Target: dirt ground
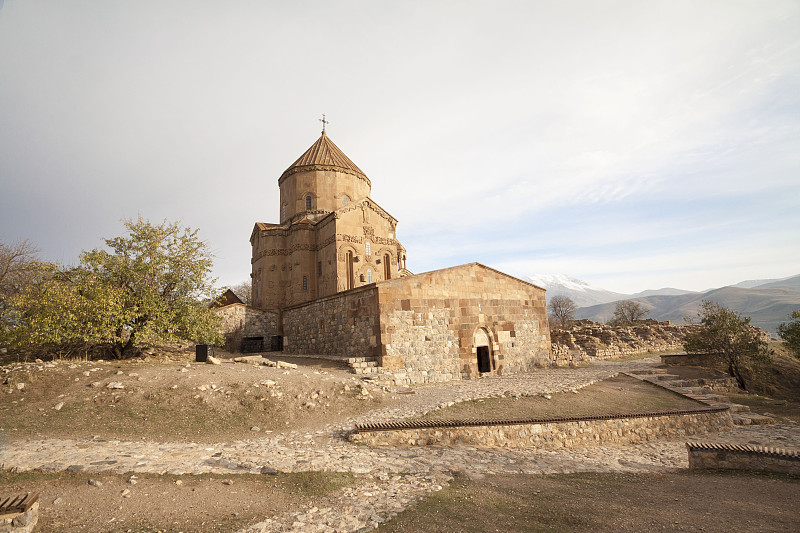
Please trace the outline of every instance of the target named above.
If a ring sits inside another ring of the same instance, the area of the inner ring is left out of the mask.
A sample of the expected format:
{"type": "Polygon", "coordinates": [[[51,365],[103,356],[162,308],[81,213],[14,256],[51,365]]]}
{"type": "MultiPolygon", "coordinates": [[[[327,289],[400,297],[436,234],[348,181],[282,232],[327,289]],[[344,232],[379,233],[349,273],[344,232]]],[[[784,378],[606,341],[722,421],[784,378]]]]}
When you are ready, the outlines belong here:
{"type": "MultiPolygon", "coordinates": [[[[196,364],[191,352],[124,361],[7,364],[0,367],[0,439],[7,441],[35,438],[113,438],[164,441],[224,442],[290,429],[312,429],[399,401],[392,391],[361,383],[359,377],[333,362],[283,357],[273,359],[301,365],[296,368],[278,368],[227,361],[220,365],[196,364]]],[[[382,527],[381,531],[733,531],[793,531],[800,520],[800,478],[751,474],[686,474],[623,475],[496,476],[479,479],[457,477],[454,483],[382,527]]],[[[234,531],[269,517],[275,512],[324,503],[326,496],[358,481],[358,477],[329,473],[217,476],[162,476],[138,474],[131,484],[131,475],[70,473],[0,473],[0,492],[39,491],[42,495],[40,524],[48,524],[49,531],[172,532],[234,531]]],[[[444,418],[547,416],[601,412],[697,407],[696,403],[624,376],[569,393],[517,399],[508,398],[466,402],[435,413],[444,418]]],[[[761,408],[778,408],[776,400],[765,398],[761,408]]],[[[759,396],[745,395],[756,403],[759,396]]]]}
{"type": "Polygon", "coordinates": [[[224,532],[235,531],[290,509],[311,505],[322,505],[327,495],[354,482],[353,476],[337,473],[313,473],[266,475],[239,475],[224,477],[209,475],[161,476],[153,474],[119,475],[108,473],[86,474],[62,473],[24,473],[16,474],[0,471],[0,493],[40,492],[39,525],[36,530],[69,533],[102,532],[224,532]]]}
{"type": "Polygon", "coordinates": [[[391,403],[391,396],[379,387],[361,384],[357,376],[333,362],[277,356],[274,360],[301,364],[296,368],[279,368],[241,363],[226,359],[219,365],[196,363],[192,353],[122,361],[30,363],[4,365],[0,371],[0,437],[8,440],[46,438],[111,438],[165,441],[224,442],[287,429],[313,430],[330,423],[391,403]]]}
{"type": "Polygon", "coordinates": [[[462,403],[430,413],[422,418],[426,420],[459,419],[502,419],[619,414],[619,413],[693,409],[704,407],[704,404],[670,392],[656,386],[628,376],[620,375],[588,386],[577,391],[554,394],[548,398],[541,396],[525,396],[518,398],[503,398],[481,399],[462,403]]]}
{"type": "Polygon", "coordinates": [[[797,530],[800,519],[800,477],[735,473],[697,473],[688,471],[681,473],[657,474],[578,474],[543,476],[509,475],[470,479],[460,474],[448,488],[434,494],[417,506],[405,511],[377,530],[382,533],[400,532],[407,533],[562,532],[626,532],[665,531],[784,533],[797,530]]]}

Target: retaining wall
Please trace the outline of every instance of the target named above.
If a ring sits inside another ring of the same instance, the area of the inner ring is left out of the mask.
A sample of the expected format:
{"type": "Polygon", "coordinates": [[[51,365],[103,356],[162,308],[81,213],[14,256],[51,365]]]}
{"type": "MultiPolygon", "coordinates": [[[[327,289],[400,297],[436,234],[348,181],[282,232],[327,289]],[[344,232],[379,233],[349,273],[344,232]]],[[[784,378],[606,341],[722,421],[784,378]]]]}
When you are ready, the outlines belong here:
{"type": "Polygon", "coordinates": [[[755,471],[765,471],[792,474],[800,474],[800,451],[789,451],[784,449],[745,445],[737,445],[697,442],[695,443],[686,443],[688,451],[690,469],[729,469],[755,471]]]}
{"type": "Polygon", "coordinates": [[[622,445],[649,441],[661,438],[674,438],[727,430],[734,425],[728,408],[704,408],[699,410],[615,415],[604,417],[577,417],[520,421],[497,421],[451,422],[407,424],[397,423],[397,429],[390,429],[391,424],[359,425],[351,437],[352,441],[373,445],[448,445],[459,444],[484,447],[559,449],[598,445],[618,444],[622,445]]]}

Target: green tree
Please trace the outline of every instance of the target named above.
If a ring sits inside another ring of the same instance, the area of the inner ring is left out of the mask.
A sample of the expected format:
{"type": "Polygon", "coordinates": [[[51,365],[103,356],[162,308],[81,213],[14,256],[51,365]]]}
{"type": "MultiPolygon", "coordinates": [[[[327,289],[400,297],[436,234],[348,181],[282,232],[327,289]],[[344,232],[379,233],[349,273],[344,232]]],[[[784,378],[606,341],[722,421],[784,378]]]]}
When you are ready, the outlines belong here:
{"type": "Polygon", "coordinates": [[[614,325],[629,325],[646,318],[649,313],[648,308],[643,304],[634,300],[626,300],[616,302],[616,306],[610,323],[614,325]]]}
{"type": "Polygon", "coordinates": [[[786,344],[789,349],[795,356],[800,358],[800,309],[792,312],[789,316],[790,321],[782,323],[778,326],[778,332],[779,336],[786,344]]]}
{"type": "Polygon", "coordinates": [[[686,353],[707,355],[717,358],[725,365],[730,376],[734,377],[741,388],[746,390],[745,371],[752,366],[758,366],[771,360],[767,344],[756,328],[750,325],[750,318],[742,316],[736,312],[713,302],[704,300],[698,313],[699,323],[697,330],[686,334],[683,342],[686,353]]]}
{"type": "Polygon", "coordinates": [[[128,235],[104,240],[110,251],[98,249],[82,253],[79,266],[63,269],[50,265],[43,265],[35,282],[11,300],[16,315],[12,335],[15,346],[43,346],[71,345],[85,349],[90,346],[106,345],[118,359],[137,353],[139,345],[180,340],[208,343],[220,343],[222,339],[218,331],[219,319],[204,303],[215,296],[211,274],[212,260],[207,244],[198,239],[196,230],[165,221],[155,225],[140,218],[124,221],[128,235]]]}
{"type": "Polygon", "coordinates": [[[573,300],[567,296],[563,295],[557,295],[552,298],[548,304],[552,321],[558,323],[562,328],[566,328],[570,321],[574,319],[574,314],[577,308],[577,306],[573,300]]]}
{"type": "Polygon", "coordinates": [[[123,293],[120,289],[98,281],[87,271],[79,267],[63,269],[54,264],[39,263],[35,274],[25,287],[8,299],[11,309],[7,319],[11,326],[6,332],[5,339],[13,347],[52,353],[61,357],[73,355],[77,352],[87,352],[100,345],[112,345],[122,340],[116,334],[118,324],[124,320],[125,314],[123,293]]]}

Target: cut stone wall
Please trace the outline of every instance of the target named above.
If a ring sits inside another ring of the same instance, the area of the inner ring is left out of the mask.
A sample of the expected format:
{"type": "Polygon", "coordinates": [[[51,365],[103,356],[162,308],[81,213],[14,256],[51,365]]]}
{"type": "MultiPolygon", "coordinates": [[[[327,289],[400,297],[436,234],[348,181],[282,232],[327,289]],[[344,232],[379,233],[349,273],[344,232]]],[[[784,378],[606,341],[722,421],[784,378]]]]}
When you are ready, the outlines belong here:
{"type": "Polygon", "coordinates": [[[221,317],[222,323],[220,329],[226,340],[226,348],[238,351],[243,337],[263,337],[268,346],[270,336],[279,335],[278,322],[278,313],[258,309],[240,304],[232,304],[227,306],[213,309],[214,313],[221,317]]]}
{"type": "Polygon", "coordinates": [[[352,441],[372,445],[406,446],[411,445],[464,445],[490,447],[556,449],[615,444],[623,445],[650,441],[660,438],[673,438],[729,430],[733,425],[729,410],[719,410],[684,414],[671,414],[648,416],[630,416],[617,418],[518,424],[426,428],[383,431],[360,431],[351,436],[352,441]]]}
{"type": "Polygon", "coordinates": [[[284,337],[284,352],[290,354],[310,354],[337,355],[349,357],[365,357],[374,356],[379,353],[380,331],[378,324],[378,292],[374,284],[363,288],[355,289],[309,303],[288,308],[283,311],[284,337]]]}
{"type": "Polygon", "coordinates": [[[718,444],[712,443],[687,443],[690,469],[729,469],[753,471],[768,471],[795,475],[800,474],[800,452],[774,448],[766,448],[758,446],[718,444]]]}
{"type": "Polygon", "coordinates": [[[488,345],[492,373],[501,374],[507,371],[519,372],[550,364],[550,342],[544,295],[544,289],[476,263],[430,272],[378,284],[381,322],[381,342],[380,367],[395,374],[412,373],[420,369],[427,370],[431,381],[476,377],[480,374],[477,356],[477,346],[488,345]]]}

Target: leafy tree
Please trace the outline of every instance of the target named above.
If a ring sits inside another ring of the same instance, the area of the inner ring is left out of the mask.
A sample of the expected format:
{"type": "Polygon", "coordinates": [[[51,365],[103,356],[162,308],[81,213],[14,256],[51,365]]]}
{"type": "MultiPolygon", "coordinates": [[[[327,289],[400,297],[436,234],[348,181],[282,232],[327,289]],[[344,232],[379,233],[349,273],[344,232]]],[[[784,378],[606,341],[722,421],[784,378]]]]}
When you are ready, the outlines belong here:
{"type": "Polygon", "coordinates": [[[248,279],[229,288],[233,291],[233,292],[244,304],[248,305],[252,305],[252,280],[248,279]]]}
{"type": "Polygon", "coordinates": [[[646,318],[649,313],[648,308],[643,304],[634,300],[625,300],[616,302],[616,306],[611,320],[611,324],[616,325],[629,325],[646,318]]]}
{"type": "Polygon", "coordinates": [[[73,355],[77,352],[87,352],[100,345],[111,345],[122,340],[116,334],[118,324],[124,320],[125,313],[122,289],[97,281],[87,270],[80,268],[63,269],[48,263],[40,263],[35,275],[23,289],[9,299],[11,309],[9,316],[10,327],[4,336],[11,346],[53,353],[62,356],[73,355]]]}
{"type": "Polygon", "coordinates": [[[555,295],[550,301],[548,305],[550,309],[551,320],[560,324],[561,328],[566,328],[570,321],[574,320],[574,314],[577,308],[577,306],[573,300],[567,296],[563,295],[555,295]]]}
{"type": "Polygon", "coordinates": [[[212,261],[207,244],[198,239],[196,230],[165,221],[158,225],[139,219],[124,221],[129,235],[104,240],[110,251],[96,249],[82,253],[78,267],[62,269],[52,265],[43,265],[40,269],[36,281],[12,300],[16,320],[12,337],[16,346],[46,345],[107,346],[117,358],[133,355],[139,345],[184,339],[196,342],[221,342],[218,317],[203,303],[213,296],[212,261]]]}
{"type": "Polygon", "coordinates": [[[39,268],[37,258],[38,250],[35,245],[28,240],[24,240],[8,244],[0,241],[0,331],[8,327],[8,314],[11,310],[8,304],[8,299],[17,294],[33,280],[39,268]]]}
{"type": "Polygon", "coordinates": [[[800,309],[792,312],[789,316],[790,321],[787,323],[781,323],[778,327],[778,332],[779,336],[786,344],[789,350],[793,352],[795,356],[800,357],[800,309]]]}
{"type": "Polygon", "coordinates": [[[738,313],[713,302],[704,300],[698,313],[699,327],[696,331],[687,333],[684,338],[684,347],[687,353],[708,355],[719,359],[726,365],[729,375],[735,378],[742,389],[746,389],[744,372],[749,365],[757,366],[770,360],[770,353],[765,342],[759,334],[757,329],[750,325],[750,318],[742,316],[738,313]]]}

